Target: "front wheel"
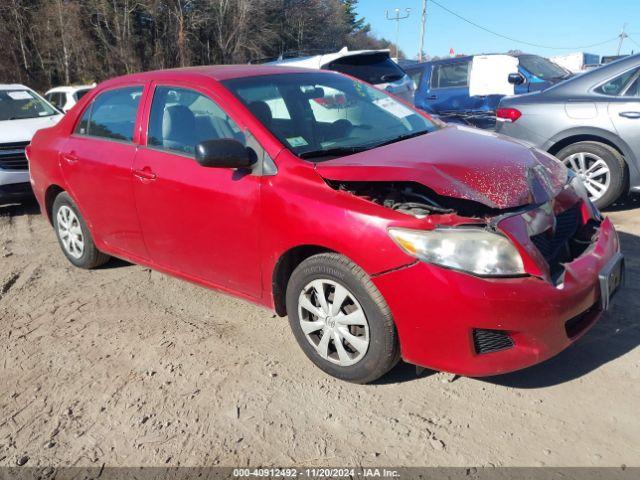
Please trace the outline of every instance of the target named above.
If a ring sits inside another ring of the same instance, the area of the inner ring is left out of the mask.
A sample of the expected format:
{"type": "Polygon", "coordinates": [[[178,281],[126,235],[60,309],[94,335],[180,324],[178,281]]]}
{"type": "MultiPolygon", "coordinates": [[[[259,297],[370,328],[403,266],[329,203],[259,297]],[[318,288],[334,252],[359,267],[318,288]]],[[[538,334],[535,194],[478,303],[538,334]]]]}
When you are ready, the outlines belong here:
{"type": "Polygon", "coordinates": [[[617,200],[623,192],[626,172],[624,159],[617,150],[607,145],[597,142],[584,141],[576,143],[563,148],[556,156],[580,177],[587,191],[592,202],[599,208],[605,208],[617,200]]]}
{"type": "Polygon", "coordinates": [[[370,383],[386,373],[399,361],[399,350],[396,329],[388,306],[365,272],[346,258],[337,254],[329,253],[312,256],[305,260],[294,270],[288,283],[286,297],[288,314],[291,328],[298,343],[306,355],[314,364],[327,373],[340,379],[356,383],[370,383]]]}

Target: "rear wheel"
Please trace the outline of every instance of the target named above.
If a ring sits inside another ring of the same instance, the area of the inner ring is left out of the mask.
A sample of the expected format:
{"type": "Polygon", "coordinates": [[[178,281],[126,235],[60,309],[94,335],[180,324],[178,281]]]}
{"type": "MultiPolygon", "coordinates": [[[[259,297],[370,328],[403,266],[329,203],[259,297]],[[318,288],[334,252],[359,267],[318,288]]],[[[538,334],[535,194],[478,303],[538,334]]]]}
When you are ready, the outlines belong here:
{"type": "Polygon", "coordinates": [[[605,208],[618,199],[623,192],[625,181],[625,164],[624,159],[618,151],[608,145],[597,142],[586,141],[573,144],[562,149],[557,156],[564,164],[578,175],[583,182],[591,200],[599,208],[605,208]]]}
{"type": "Polygon", "coordinates": [[[80,268],[89,269],[97,267],[106,263],[110,257],[97,249],[94,243],[88,228],[71,197],[67,193],[62,192],[55,198],[52,210],[53,224],[60,245],[64,254],[71,263],[80,268]]]}
{"type": "Polygon", "coordinates": [[[320,254],[308,258],[295,269],[288,283],[286,297],[290,326],[300,346],[311,361],[325,372],[340,379],[357,383],[372,382],[389,371],[399,361],[399,350],[396,330],[389,310],[382,296],[364,271],[344,257],[337,254],[320,254]]]}

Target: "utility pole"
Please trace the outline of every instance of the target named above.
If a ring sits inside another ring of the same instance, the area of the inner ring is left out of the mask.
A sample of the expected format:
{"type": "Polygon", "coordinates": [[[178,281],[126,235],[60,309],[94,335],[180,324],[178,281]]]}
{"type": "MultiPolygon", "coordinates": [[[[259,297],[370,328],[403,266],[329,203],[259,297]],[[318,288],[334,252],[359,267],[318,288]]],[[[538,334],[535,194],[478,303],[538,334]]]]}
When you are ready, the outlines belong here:
{"type": "Polygon", "coordinates": [[[627,23],[625,23],[622,28],[622,30],[620,34],[619,35],[620,40],[618,45],[617,54],[619,57],[621,50],[624,39],[628,37],[628,36],[625,31],[626,29],[627,23]]]}
{"type": "Polygon", "coordinates": [[[421,28],[420,40],[419,51],[419,61],[422,62],[424,54],[424,43],[426,27],[427,11],[427,0],[422,0],[421,28]]]}
{"type": "Polygon", "coordinates": [[[389,12],[385,10],[385,15],[387,20],[391,20],[396,21],[396,54],[395,56],[398,60],[399,52],[399,44],[398,46],[399,38],[399,29],[400,21],[409,17],[411,12],[411,8],[406,8],[405,10],[406,14],[402,15],[400,13],[400,8],[395,8],[395,17],[389,17],[389,12]]]}

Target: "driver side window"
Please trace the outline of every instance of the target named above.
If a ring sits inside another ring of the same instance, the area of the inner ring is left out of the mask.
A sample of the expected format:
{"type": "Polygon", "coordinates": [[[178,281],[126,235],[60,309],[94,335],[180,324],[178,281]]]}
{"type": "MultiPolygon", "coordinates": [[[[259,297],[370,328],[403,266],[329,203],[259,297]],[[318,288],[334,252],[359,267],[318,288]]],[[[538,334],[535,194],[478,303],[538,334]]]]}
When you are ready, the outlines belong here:
{"type": "Polygon", "coordinates": [[[245,144],[244,134],[234,121],[214,102],[204,95],[191,89],[160,86],[155,89],[150,115],[147,145],[155,148],[194,156],[196,145],[202,141],[230,138],[245,144]]]}

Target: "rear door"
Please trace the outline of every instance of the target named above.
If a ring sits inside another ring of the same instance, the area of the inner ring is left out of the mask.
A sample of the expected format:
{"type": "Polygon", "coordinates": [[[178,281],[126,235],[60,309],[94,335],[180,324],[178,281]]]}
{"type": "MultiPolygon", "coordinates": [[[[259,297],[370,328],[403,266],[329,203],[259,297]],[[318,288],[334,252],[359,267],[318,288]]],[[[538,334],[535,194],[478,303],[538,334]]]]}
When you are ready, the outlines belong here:
{"type": "Polygon", "coordinates": [[[619,135],[633,150],[636,158],[640,158],[640,70],[637,70],[623,88],[618,97],[610,102],[608,109],[609,115],[619,135]]]}
{"type": "Polygon", "coordinates": [[[260,257],[260,178],[245,171],[222,168],[203,167],[196,162],[194,156],[195,146],[202,141],[229,138],[235,139],[247,145],[250,139],[219,105],[213,92],[196,85],[178,84],[153,84],[153,98],[145,115],[148,119],[146,147],[141,145],[134,162],[134,188],[137,207],[146,243],[153,262],[165,269],[252,297],[261,296],[260,257]]]}
{"type": "Polygon", "coordinates": [[[139,121],[139,106],[144,90],[144,85],[133,85],[110,89],[99,94],[86,108],[60,154],[61,167],[71,194],[76,201],[94,236],[109,246],[112,251],[134,260],[147,258],[141,230],[136,213],[133,192],[132,167],[136,151],[136,126],[139,121]]]}

